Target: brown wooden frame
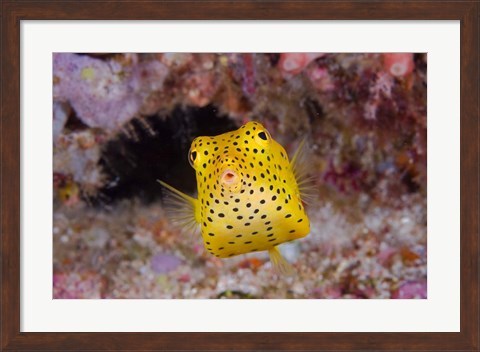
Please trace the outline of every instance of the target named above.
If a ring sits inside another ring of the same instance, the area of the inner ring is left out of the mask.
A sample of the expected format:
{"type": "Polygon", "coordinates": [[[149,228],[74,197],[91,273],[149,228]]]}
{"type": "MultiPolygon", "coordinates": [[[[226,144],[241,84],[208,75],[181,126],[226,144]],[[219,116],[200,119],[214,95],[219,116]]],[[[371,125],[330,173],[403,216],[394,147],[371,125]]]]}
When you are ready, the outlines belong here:
{"type": "Polygon", "coordinates": [[[479,350],[479,114],[479,27],[480,1],[368,1],[221,1],[82,1],[2,0],[1,45],[1,118],[0,123],[1,170],[1,285],[1,349],[8,350],[214,350],[401,350],[479,350]],[[340,20],[344,19],[363,20],[379,19],[390,20],[459,20],[461,24],[461,229],[461,331],[456,333],[217,333],[20,333],[20,82],[20,21],[25,20],[70,20],[75,19],[95,20],[222,19],[250,19],[261,20],[284,19],[298,20],[317,19],[340,20]]]}

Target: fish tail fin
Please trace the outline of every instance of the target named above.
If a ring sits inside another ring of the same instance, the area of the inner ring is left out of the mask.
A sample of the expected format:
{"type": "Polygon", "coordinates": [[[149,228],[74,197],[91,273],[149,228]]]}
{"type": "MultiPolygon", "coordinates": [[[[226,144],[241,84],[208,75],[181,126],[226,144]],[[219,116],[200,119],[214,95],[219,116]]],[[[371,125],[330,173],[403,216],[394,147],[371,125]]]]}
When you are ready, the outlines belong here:
{"type": "Polygon", "coordinates": [[[307,140],[307,137],[304,137],[300,143],[291,161],[291,167],[296,180],[302,202],[303,201],[308,204],[314,200],[316,192],[314,181],[314,177],[310,175],[312,167],[312,164],[310,159],[311,153],[310,144],[307,140]]]}
{"type": "Polygon", "coordinates": [[[277,247],[272,247],[272,248],[268,250],[269,255],[274,269],[277,274],[287,276],[292,276],[296,273],[293,267],[281,254],[277,247]]]}
{"type": "Polygon", "coordinates": [[[160,180],[156,180],[161,184],[165,191],[164,196],[163,203],[168,217],[172,222],[175,225],[183,232],[187,233],[196,234],[200,227],[196,212],[198,200],[185,194],[164,182],[160,180]]]}

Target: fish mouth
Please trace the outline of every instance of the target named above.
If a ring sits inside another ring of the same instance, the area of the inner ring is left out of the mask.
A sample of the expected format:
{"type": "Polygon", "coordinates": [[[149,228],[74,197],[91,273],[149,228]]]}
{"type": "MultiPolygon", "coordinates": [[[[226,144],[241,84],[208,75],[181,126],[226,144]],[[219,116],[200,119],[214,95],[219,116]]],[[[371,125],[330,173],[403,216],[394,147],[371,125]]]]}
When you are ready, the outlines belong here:
{"type": "Polygon", "coordinates": [[[232,186],[236,185],[240,180],[238,173],[234,170],[230,168],[226,168],[228,169],[225,169],[220,177],[220,181],[223,185],[231,187],[232,186]]]}
{"type": "Polygon", "coordinates": [[[235,169],[230,166],[227,166],[222,172],[219,177],[219,182],[221,186],[221,188],[232,193],[237,193],[241,190],[242,182],[240,173],[235,169]]]}

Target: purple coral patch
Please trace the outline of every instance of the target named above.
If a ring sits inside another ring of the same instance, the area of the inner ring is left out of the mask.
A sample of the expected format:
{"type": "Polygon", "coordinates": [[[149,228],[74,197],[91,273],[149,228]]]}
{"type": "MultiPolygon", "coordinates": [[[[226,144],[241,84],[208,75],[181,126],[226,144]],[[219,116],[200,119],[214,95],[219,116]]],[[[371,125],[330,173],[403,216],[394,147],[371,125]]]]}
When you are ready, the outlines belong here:
{"type": "Polygon", "coordinates": [[[97,127],[112,131],[117,129],[136,115],[147,97],[153,89],[160,89],[169,70],[159,62],[150,63],[146,62],[135,65],[133,69],[131,65],[121,63],[114,60],[105,61],[87,56],[68,53],[58,53],[53,55],[54,91],[54,100],[59,101],[66,101],[70,103],[80,120],[90,127],[97,127]]]}
{"type": "Polygon", "coordinates": [[[399,289],[392,293],[392,298],[401,299],[410,299],[414,298],[421,299],[427,299],[427,286],[426,282],[407,282],[402,284],[399,289]]]}
{"type": "Polygon", "coordinates": [[[151,262],[151,266],[152,270],[156,273],[161,274],[167,273],[174,270],[182,263],[181,259],[173,255],[167,254],[157,254],[152,257],[151,262]]]}

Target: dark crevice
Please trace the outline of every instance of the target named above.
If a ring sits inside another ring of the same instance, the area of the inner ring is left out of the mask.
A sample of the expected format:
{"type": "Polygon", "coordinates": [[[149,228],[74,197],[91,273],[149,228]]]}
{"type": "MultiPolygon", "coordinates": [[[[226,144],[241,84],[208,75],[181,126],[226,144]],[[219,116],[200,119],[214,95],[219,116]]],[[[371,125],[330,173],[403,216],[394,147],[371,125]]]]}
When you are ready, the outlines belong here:
{"type": "Polygon", "coordinates": [[[64,127],[66,130],[73,131],[77,131],[84,130],[90,128],[86,124],[79,119],[75,112],[75,110],[71,109],[70,113],[64,127]]]}
{"type": "Polygon", "coordinates": [[[109,182],[104,188],[100,189],[98,196],[89,201],[94,205],[111,204],[123,199],[137,198],[146,203],[150,203],[159,200],[162,195],[162,188],[156,179],[160,179],[188,194],[193,194],[196,188],[195,174],[187,159],[188,150],[193,139],[198,136],[204,136],[215,135],[234,130],[239,127],[226,115],[218,116],[218,110],[213,105],[202,108],[188,107],[176,107],[170,114],[163,116],[151,116],[145,120],[152,130],[150,131],[139,121],[133,121],[129,127],[135,136],[125,134],[121,134],[104,147],[100,163],[109,182]]]}

